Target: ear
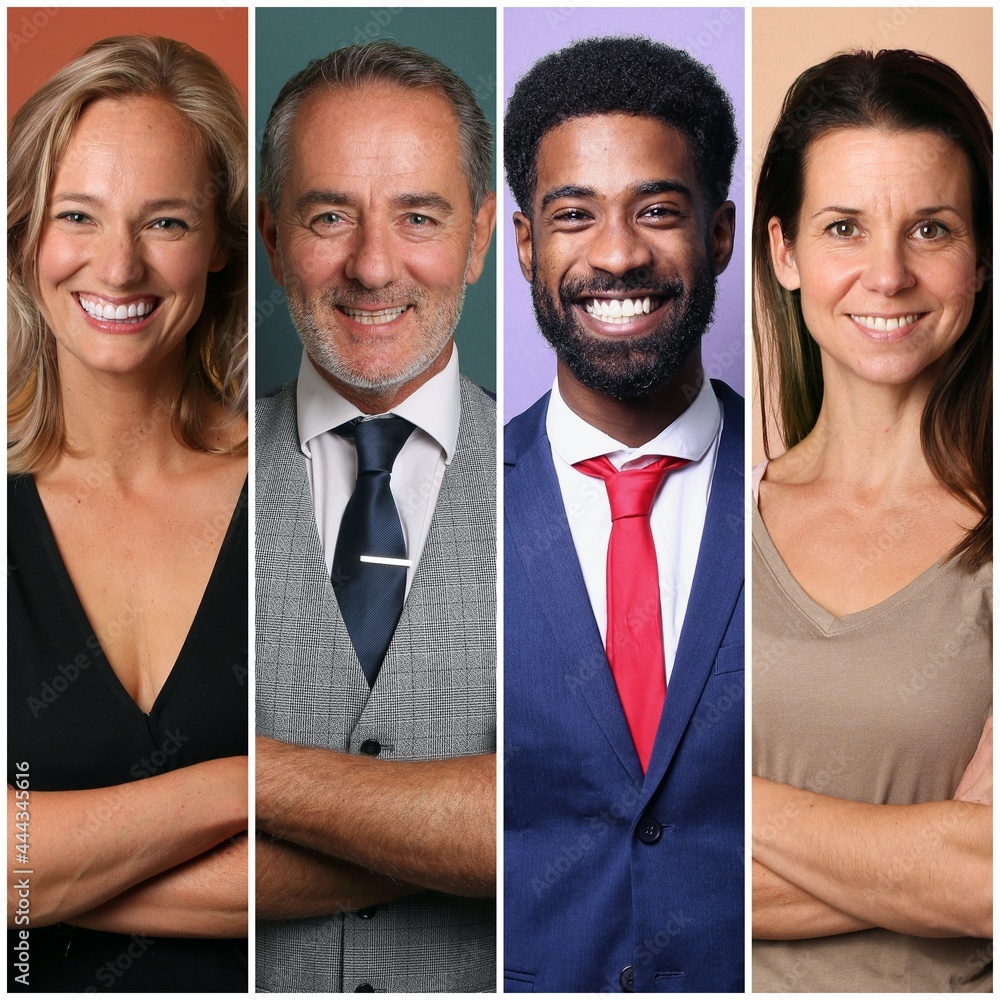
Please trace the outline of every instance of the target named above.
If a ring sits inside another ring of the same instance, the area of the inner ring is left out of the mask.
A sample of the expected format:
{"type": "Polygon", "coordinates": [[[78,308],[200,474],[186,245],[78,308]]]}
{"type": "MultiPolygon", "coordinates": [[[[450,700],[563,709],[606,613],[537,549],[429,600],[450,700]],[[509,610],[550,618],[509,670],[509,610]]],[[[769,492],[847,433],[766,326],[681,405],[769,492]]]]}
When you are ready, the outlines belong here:
{"type": "Polygon", "coordinates": [[[481,277],[487,254],[495,227],[496,217],[496,198],[495,193],[489,192],[480,207],[474,220],[472,250],[470,261],[466,274],[466,283],[472,285],[481,277]]]}
{"type": "Polygon", "coordinates": [[[525,280],[532,281],[533,259],[532,225],[529,218],[521,212],[515,212],[512,217],[514,226],[516,248],[521,271],[525,280]]]}
{"type": "Polygon", "coordinates": [[[715,269],[715,274],[719,275],[726,269],[734,250],[736,209],[735,204],[731,201],[726,201],[713,212],[709,219],[709,229],[710,249],[715,269]]]}
{"type": "Polygon", "coordinates": [[[269,259],[270,269],[275,280],[280,286],[284,286],[284,280],[278,247],[277,223],[275,218],[262,197],[258,197],[257,212],[257,225],[269,259]]]}
{"type": "Polygon", "coordinates": [[[777,217],[772,217],[769,221],[768,225],[771,259],[776,278],[781,285],[789,291],[800,289],[800,280],[794,255],[793,247],[785,241],[780,221],[777,217]]]}
{"type": "Polygon", "coordinates": [[[989,272],[989,266],[986,259],[982,259],[977,267],[976,273],[975,292],[977,295],[984,288],[989,272]]]}
{"type": "Polygon", "coordinates": [[[227,263],[229,258],[229,251],[221,245],[217,243],[212,257],[209,264],[208,270],[211,272],[217,272],[223,270],[227,263]]]}

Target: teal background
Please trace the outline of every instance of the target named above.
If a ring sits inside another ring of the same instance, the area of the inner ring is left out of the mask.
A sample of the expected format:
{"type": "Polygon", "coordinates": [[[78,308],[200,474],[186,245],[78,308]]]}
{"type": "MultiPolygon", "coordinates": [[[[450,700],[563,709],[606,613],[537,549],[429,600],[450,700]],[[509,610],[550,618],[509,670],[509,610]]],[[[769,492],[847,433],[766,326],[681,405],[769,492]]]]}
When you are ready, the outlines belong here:
{"type": "MultiPolygon", "coordinates": [[[[497,66],[496,61],[496,8],[412,8],[390,7],[356,8],[256,8],[256,146],[257,152],[268,114],[283,84],[307,63],[345,45],[388,38],[431,54],[457,73],[469,84],[496,133],[497,66]]],[[[258,395],[278,387],[297,375],[302,349],[286,307],[283,290],[273,281],[259,233],[255,239],[256,299],[253,321],[256,353],[256,390],[258,395]]],[[[491,246],[484,271],[477,284],[469,286],[456,335],[462,372],[481,386],[496,391],[496,250],[491,246]]]]}

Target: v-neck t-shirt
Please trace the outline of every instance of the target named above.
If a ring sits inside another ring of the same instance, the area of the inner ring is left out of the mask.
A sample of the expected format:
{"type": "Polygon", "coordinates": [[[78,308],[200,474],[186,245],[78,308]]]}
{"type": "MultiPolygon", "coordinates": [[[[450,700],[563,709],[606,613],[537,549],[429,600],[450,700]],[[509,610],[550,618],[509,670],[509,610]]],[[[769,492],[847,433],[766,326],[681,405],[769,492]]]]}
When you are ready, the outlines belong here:
{"type": "MultiPolygon", "coordinates": [[[[217,758],[248,753],[247,680],[248,673],[247,528],[247,490],[244,486],[195,617],[177,658],[149,713],[141,711],[109,664],[66,570],[32,476],[8,477],[8,783],[13,784],[24,763],[31,792],[107,788],[217,758]]],[[[141,938],[58,925],[30,928],[30,990],[117,991],[247,991],[247,940],[141,938]]],[[[130,628],[136,625],[123,617],[108,628],[130,628]]],[[[23,990],[9,970],[9,990],[23,990]]],[[[94,815],[94,823],[113,822],[113,816],[94,815]]]]}
{"type": "MultiPolygon", "coordinates": [[[[814,602],[792,577],[776,549],[754,503],[752,508],[753,568],[753,774],[833,797],[877,804],[909,804],[950,799],[976,748],[992,702],[992,563],[971,574],[942,559],[889,598],[869,608],[838,618],[814,602]]],[[[752,960],[754,992],[989,992],[992,988],[992,949],[989,942],[970,938],[933,939],[873,929],[855,933],[791,941],[754,940],[752,960]]],[[[885,860],[889,879],[894,863],[905,864],[905,857],[885,860]]],[[[933,839],[919,849],[934,850],[933,839]]]]}

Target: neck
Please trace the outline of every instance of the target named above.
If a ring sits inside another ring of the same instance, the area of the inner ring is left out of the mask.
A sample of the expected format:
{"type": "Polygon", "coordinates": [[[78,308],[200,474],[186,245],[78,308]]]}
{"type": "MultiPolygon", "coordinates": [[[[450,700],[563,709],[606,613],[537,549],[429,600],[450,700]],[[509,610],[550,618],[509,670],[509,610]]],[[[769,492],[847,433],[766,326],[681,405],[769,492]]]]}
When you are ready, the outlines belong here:
{"type": "Polygon", "coordinates": [[[453,348],[454,339],[449,339],[442,351],[426,369],[408,381],[371,389],[358,387],[344,382],[321,367],[310,355],[309,360],[313,367],[324,380],[344,398],[366,414],[381,414],[386,413],[399,404],[424,384],[447,367],[453,348]]]}
{"type": "Polygon", "coordinates": [[[841,377],[837,373],[824,371],[824,399],[816,425],[796,451],[813,472],[854,486],[857,490],[890,493],[895,489],[909,490],[921,487],[929,479],[936,482],[923,454],[920,439],[921,418],[936,372],[926,372],[918,379],[904,385],[880,385],[841,377]]]}
{"type": "Polygon", "coordinates": [[[62,410],[69,453],[57,459],[57,465],[78,465],[83,472],[97,464],[109,475],[122,481],[137,481],[154,476],[177,461],[187,449],[173,433],[171,416],[180,390],[184,364],[183,354],[157,369],[156,374],[136,373],[120,375],[94,371],[60,352],[59,363],[62,410]]]}
{"type": "Polygon", "coordinates": [[[560,394],[571,410],[588,423],[629,447],[637,447],[653,439],[685,411],[697,395],[703,382],[700,348],[696,348],[673,377],[662,385],[651,395],[642,399],[619,399],[580,383],[562,362],[558,362],[557,375],[560,394]]]}

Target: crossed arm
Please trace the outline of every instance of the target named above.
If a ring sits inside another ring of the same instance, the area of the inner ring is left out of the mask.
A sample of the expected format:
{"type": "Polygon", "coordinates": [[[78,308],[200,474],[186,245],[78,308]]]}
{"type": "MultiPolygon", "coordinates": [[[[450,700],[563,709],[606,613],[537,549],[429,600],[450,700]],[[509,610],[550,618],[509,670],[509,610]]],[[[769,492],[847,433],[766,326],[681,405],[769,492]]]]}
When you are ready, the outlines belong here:
{"type": "Polygon", "coordinates": [[[257,915],[269,919],[310,916],[354,909],[427,889],[468,896],[489,896],[495,893],[496,865],[495,754],[421,762],[389,761],[290,744],[259,736],[256,743],[257,875],[257,915]]]}
{"type": "MultiPolygon", "coordinates": [[[[31,792],[27,810],[14,789],[8,789],[8,842],[13,844],[20,812],[29,813],[30,927],[66,922],[93,929],[167,936],[246,936],[247,905],[245,837],[238,837],[247,827],[247,757],[231,757],[201,763],[149,778],[105,788],[63,792],[31,792]]],[[[12,926],[19,902],[17,865],[8,864],[8,926],[12,926]]]]}
{"type": "Polygon", "coordinates": [[[992,935],[992,717],[987,721],[980,743],[951,801],[902,806],[870,805],[819,795],[759,778],[753,778],[753,934],[754,938],[797,939],[844,933],[876,926],[914,935],[931,937],[984,936],[992,935]]]}

